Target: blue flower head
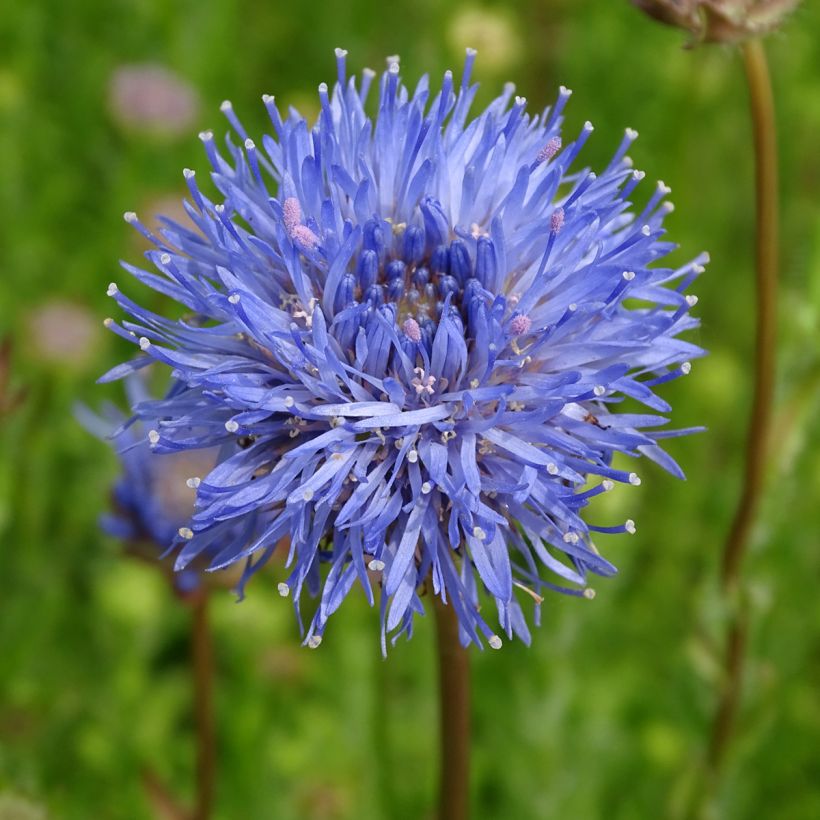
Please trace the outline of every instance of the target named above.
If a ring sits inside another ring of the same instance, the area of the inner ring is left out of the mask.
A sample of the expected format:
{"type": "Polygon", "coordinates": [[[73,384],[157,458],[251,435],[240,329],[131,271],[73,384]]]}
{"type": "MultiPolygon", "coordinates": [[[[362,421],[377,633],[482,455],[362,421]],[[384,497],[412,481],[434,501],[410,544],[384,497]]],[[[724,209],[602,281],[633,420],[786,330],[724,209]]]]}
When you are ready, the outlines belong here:
{"type": "MultiPolygon", "coordinates": [[[[198,473],[205,474],[213,468],[217,456],[213,450],[176,451],[159,457],[154,454],[143,423],[131,423],[115,406],[107,405],[100,416],[81,406],[77,411],[80,422],[92,433],[112,446],[119,460],[120,474],[112,487],[112,510],[100,517],[100,527],[108,534],[123,541],[132,554],[154,560],[164,555],[181,534],[187,534],[194,511],[195,490],[200,480],[198,473]]],[[[201,574],[191,570],[174,573],[174,586],[182,593],[189,593],[200,586],[201,574]]],[[[137,376],[132,376],[127,382],[127,394],[133,405],[149,398],[145,386],[137,376]]]]}
{"type": "Polygon", "coordinates": [[[424,76],[412,92],[400,81],[397,57],[379,78],[371,71],[347,78],[344,51],[338,50],[338,83],[319,87],[321,111],[313,127],[293,109],[283,118],[272,97],[263,97],[274,128],[257,146],[226,101],[222,108],[234,132],[221,153],[211,132],[202,133],[218,201],[208,198],[189,169],[187,211],[196,231],[167,220],[156,235],[130,213],[125,217],[154,244],[150,271],[124,265],[137,279],[185,306],[182,319],[170,319],[142,308],[112,284],[108,292],[133,319],[111,328],[141,348],[141,355],[104,376],[114,379],[156,361],[168,364],[180,386],[163,400],[138,402],[133,411],[142,420],[159,419],[147,435],[156,454],[218,446],[221,462],[199,483],[191,529],[178,538],[177,569],[209,551],[211,570],[243,562],[241,588],[285,536],[290,543],[282,595],[293,595],[298,617],[304,587],[320,599],[305,629],[308,646],[319,646],[329,618],[357,582],[372,604],[378,586],[384,647],[387,635],[410,634],[425,593],[442,597],[457,612],[463,642],[502,644],[478,604],[482,589],[494,599],[501,632],[531,639],[521,603],[540,605],[544,589],[591,597],[587,577],[616,572],[592,544],[594,532],[632,532],[635,525],[593,526],[580,513],[590,500],[618,483],[639,484],[638,474],[613,465],[613,455],[644,456],[681,475],[658,441],[687,431],[659,431],[669,406],[653,389],[686,373],[701,349],[678,337],[696,326],[687,289],[703,268],[705,255],[676,270],[657,263],[675,246],[663,240],[667,188],[660,182],[640,209],[628,201],[643,178],[625,154],[637,135],[628,129],[609,164],[598,174],[578,166],[578,155],[594,128],[588,123],[568,142],[561,137],[562,112],[571,92],[562,88],[553,107],[531,116],[511,85],[477,117],[471,120],[473,50],[468,52],[460,85],[449,71],[435,93],[424,76]],[[646,406],[643,412],[618,412],[625,397],[646,406]],[[377,97],[375,116],[367,112],[372,89],[377,97]]]}

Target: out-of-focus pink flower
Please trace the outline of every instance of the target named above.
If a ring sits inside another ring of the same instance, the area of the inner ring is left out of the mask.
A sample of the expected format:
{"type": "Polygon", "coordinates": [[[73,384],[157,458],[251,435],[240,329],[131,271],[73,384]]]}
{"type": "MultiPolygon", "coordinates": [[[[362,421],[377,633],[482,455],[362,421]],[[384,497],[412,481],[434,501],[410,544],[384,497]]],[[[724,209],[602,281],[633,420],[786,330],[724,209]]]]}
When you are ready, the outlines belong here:
{"type": "Polygon", "coordinates": [[[135,64],[121,66],[112,74],[109,85],[109,105],[113,117],[122,126],[131,129],[145,131],[164,136],[175,136],[186,133],[192,129],[199,112],[200,102],[196,90],[187,82],[165,67],[155,64],[135,64]]]}
{"type": "Polygon", "coordinates": [[[80,366],[92,360],[102,337],[102,327],[92,312],[86,308],[63,300],[53,300],[38,307],[29,317],[28,328],[34,354],[42,361],[54,364],[80,366]]]}

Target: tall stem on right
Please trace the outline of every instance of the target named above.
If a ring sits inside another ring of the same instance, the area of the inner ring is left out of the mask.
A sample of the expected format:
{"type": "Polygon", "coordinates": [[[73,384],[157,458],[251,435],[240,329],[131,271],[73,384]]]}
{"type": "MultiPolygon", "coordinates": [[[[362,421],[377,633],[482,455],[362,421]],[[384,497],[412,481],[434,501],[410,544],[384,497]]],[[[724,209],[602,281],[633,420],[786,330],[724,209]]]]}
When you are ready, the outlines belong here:
{"type": "Polygon", "coordinates": [[[468,651],[460,644],[458,620],[452,603],[445,605],[438,596],[433,595],[433,607],[436,621],[439,670],[440,718],[440,756],[439,810],[437,820],[469,820],[470,723],[470,676],[468,651]]]}
{"type": "Polygon", "coordinates": [[[775,377],[779,226],[777,154],[773,95],[765,51],[760,40],[749,40],[742,48],[750,101],[755,154],[756,226],[756,304],[755,381],[750,424],[747,437],[745,474],[741,496],[724,549],[721,572],[721,585],[731,613],[727,636],[723,687],[713,724],[708,755],[708,765],[712,779],[717,779],[731,738],[740,701],[747,631],[747,617],[741,589],[741,570],[755,516],[764,487],[773,402],[775,377]]]}
{"type": "Polygon", "coordinates": [[[192,605],[192,657],[197,744],[196,777],[196,803],[193,815],[194,820],[209,820],[213,810],[216,762],[215,724],[213,703],[214,665],[213,647],[208,615],[208,592],[200,590],[192,605]]]}

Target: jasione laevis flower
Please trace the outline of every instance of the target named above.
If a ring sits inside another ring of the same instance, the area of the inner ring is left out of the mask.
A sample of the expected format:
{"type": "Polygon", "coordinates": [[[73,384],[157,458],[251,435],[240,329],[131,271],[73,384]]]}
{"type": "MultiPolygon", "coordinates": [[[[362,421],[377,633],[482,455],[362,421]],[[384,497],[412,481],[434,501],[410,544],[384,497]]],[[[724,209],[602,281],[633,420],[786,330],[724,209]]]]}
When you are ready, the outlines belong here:
{"type": "Polygon", "coordinates": [[[278,591],[293,595],[298,617],[304,588],[320,599],[304,631],[308,646],[319,646],[329,617],[358,582],[372,604],[378,584],[383,636],[410,633],[426,592],[444,599],[457,612],[463,642],[502,644],[478,605],[482,587],[495,601],[501,631],[531,640],[520,599],[539,605],[544,589],[591,597],[587,576],[616,572],[592,544],[594,532],[633,532],[634,523],[595,526],[580,516],[590,499],[619,483],[639,484],[637,473],[613,465],[614,455],[645,456],[682,475],[657,441],[686,431],[661,431],[669,406],[653,389],[690,371],[689,361],[703,351],[678,335],[697,326],[687,288],[703,269],[704,255],[676,270],[657,264],[674,246],[662,239],[668,189],[659,182],[641,209],[630,210],[629,198],[644,177],[625,155],[637,135],[628,129],[609,164],[597,175],[575,163],[593,128],[588,122],[568,144],[561,141],[562,112],[571,93],[562,87],[554,106],[532,117],[511,84],[474,120],[468,114],[477,87],[469,81],[475,53],[469,50],[459,86],[449,71],[433,93],[425,76],[411,93],[400,81],[398,58],[389,58],[386,73],[347,78],[344,51],[337,50],[338,83],[319,87],[321,113],[313,128],[294,110],[284,119],[270,96],[263,97],[274,131],[255,144],[227,102],[221,106],[240,143],[229,137],[222,155],[211,132],[201,134],[221,201],[209,199],[186,169],[194,231],[170,222],[155,236],[130,212],[127,219],[157,247],[146,254],[153,271],[124,266],[138,279],[180,303],[186,312],[181,319],[164,318],[137,305],[112,283],[108,292],[133,320],[108,326],[141,348],[141,355],[104,376],[115,379],[156,361],[168,364],[178,385],[164,400],[137,402],[135,416],[159,422],[146,435],[156,453],[221,447],[218,467],[195,479],[197,512],[178,536],[178,570],[209,550],[212,570],[244,562],[241,585],[268,560],[280,538],[289,537],[288,574],[278,591]],[[626,397],[646,405],[648,412],[617,412],[626,397]],[[366,112],[373,81],[378,87],[375,117],[366,112]]]}
{"type": "Polygon", "coordinates": [[[654,18],[664,23],[689,31],[693,36],[693,44],[704,42],[729,43],[764,34],[776,28],[799,4],[801,0],[632,0],[633,4],[654,18]]]}

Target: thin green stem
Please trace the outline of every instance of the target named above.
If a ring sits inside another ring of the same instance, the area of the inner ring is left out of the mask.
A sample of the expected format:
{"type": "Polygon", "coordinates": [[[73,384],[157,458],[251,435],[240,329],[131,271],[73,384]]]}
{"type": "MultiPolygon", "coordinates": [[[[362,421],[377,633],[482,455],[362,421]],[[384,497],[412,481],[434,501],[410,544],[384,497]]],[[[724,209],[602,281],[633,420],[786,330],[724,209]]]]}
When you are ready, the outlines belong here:
{"type": "Polygon", "coordinates": [[[470,722],[470,686],[469,659],[467,651],[459,642],[457,617],[453,605],[445,605],[438,596],[433,596],[437,633],[440,692],[440,762],[439,809],[438,820],[466,820],[469,816],[470,722]]]}
{"type": "Polygon", "coordinates": [[[214,679],[214,667],[213,648],[208,615],[208,593],[201,590],[192,603],[192,627],[191,640],[197,749],[196,770],[196,799],[193,820],[208,820],[212,813],[215,787],[216,753],[213,699],[214,679]]]}
{"type": "Polygon", "coordinates": [[[749,537],[764,487],[774,392],[775,371],[778,261],[778,181],[774,102],[765,51],[761,41],[751,40],[742,46],[746,77],[749,89],[755,153],[756,213],[756,293],[757,307],[754,391],[750,424],[747,438],[745,474],[741,496],[724,549],[721,574],[721,584],[731,612],[727,636],[723,685],[712,729],[707,760],[710,779],[717,782],[731,739],[742,694],[742,681],[748,624],[741,584],[742,562],[748,547],[749,537]]]}

